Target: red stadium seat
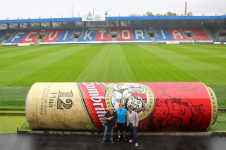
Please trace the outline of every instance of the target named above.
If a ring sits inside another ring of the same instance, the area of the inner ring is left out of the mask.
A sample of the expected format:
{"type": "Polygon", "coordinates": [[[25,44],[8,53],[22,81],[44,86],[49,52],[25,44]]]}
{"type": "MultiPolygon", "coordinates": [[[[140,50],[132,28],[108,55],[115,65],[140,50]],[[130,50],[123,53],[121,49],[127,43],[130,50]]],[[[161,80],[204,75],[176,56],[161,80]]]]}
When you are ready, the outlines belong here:
{"type": "Polygon", "coordinates": [[[38,39],[36,38],[40,30],[29,30],[25,36],[20,43],[36,43],[38,39]]]}
{"type": "Polygon", "coordinates": [[[62,29],[51,29],[47,31],[49,31],[49,32],[46,38],[44,38],[39,42],[57,42],[57,40],[60,34],[61,30],[62,29]]]}
{"type": "Polygon", "coordinates": [[[112,41],[112,37],[107,37],[108,35],[108,29],[105,29],[101,30],[96,30],[95,41],[112,41]]]}
{"type": "Polygon", "coordinates": [[[168,30],[174,42],[175,41],[190,41],[189,37],[185,36],[183,36],[183,34],[180,29],[179,27],[168,27],[168,30]]]}
{"type": "Polygon", "coordinates": [[[202,31],[204,30],[200,27],[191,27],[191,29],[193,32],[195,36],[193,36],[193,39],[196,41],[212,41],[210,39],[205,32],[206,31],[202,31]]]}
{"type": "Polygon", "coordinates": [[[133,41],[133,39],[132,28],[121,28],[120,31],[120,37],[116,37],[116,41],[133,41]]]}

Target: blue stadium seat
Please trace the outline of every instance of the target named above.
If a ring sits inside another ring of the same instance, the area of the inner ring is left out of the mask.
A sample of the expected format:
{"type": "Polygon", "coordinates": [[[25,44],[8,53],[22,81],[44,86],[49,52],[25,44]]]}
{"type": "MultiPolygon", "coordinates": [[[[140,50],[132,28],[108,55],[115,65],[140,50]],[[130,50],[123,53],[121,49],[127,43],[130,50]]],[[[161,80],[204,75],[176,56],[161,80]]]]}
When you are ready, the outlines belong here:
{"type": "Polygon", "coordinates": [[[134,41],[149,41],[152,39],[150,37],[146,37],[145,34],[144,28],[132,28],[133,38],[134,41]]]}
{"type": "Polygon", "coordinates": [[[6,31],[0,31],[0,43],[4,40],[2,39],[6,33],[6,31]]]}
{"type": "Polygon", "coordinates": [[[57,42],[67,42],[74,41],[74,39],[72,35],[73,31],[73,29],[62,29],[62,30],[57,40],[57,42]]]}
{"type": "Polygon", "coordinates": [[[16,34],[15,31],[10,31],[6,34],[14,34],[14,36],[10,39],[6,40],[5,44],[6,43],[20,43],[21,41],[24,37],[28,31],[26,30],[22,30],[20,31],[16,31],[16,34]]]}
{"type": "MultiPolygon", "coordinates": [[[[96,30],[91,30],[85,29],[83,35],[83,37],[80,37],[79,36],[78,41],[95,41],[96,30]]],[[[76,32],[78,32],[77,30],[76,32]]]]}
{"type": "Polygon", "coordinates": [[[172,39],[170,34],[167,28],[165,27],[159,27],[155,28],[155,29],[159,37],[155,37],[155,40],[158,41],[173,41],[173,39],[172,39]]]}
{"type": "MultiPolygon", "coordinates": [[[[12,35],[17,31],[14,30],[10,31],[9,31],[6,33],[12,35]]],[[[12,42],[7,42],[13,39],[8,39],[8,40],[7,39],[5,43],[10,43],[12,42]]]]}

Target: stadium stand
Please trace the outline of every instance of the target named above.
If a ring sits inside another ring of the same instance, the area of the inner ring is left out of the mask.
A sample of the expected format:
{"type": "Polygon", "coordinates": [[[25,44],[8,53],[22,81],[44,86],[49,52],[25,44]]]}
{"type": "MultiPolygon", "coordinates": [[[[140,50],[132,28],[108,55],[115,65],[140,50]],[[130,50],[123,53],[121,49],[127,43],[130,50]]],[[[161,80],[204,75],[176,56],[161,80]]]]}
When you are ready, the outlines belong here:
{"type": "Polygon", "coordinates": [[[74,41],[74,36],[72,34],[74,30],[75,29],[62,29],[62,30],[57,40],[57,42],[67,42],[74,41]]]}
{"type": "MultiPolygon", "coordinates": [[[[78,41],[84,41],[82,42],[91,41],[112,41],[112,37],[109,36],[114,32],[114,33],[118,33],[116,39],[116,41],[151,41],[151,37],[147,36],[149,31],[154,32],[154,29],[155,29],[156,33],[155,38],[156,41],[190,41],[190,38],[186,36],[183,32],[187,31],[191,31],[195,34],[194,35],[193,37],[195,41],[211,41],[207,34],[205,32],[201,27],[165,27],[156,27],[156,28],[152,29],[146,28],[111,28],[111,30],[107,29],[108,28],[102,29],[97,29],[99,30],[93,29],[94,30],[88,28],[84,29],[56,29],[42,30],[40,31],[45,33],[44,38],[42,38],[40,42],[70,42],[74,41],[74,37],[76,32],[79,37],[78,36],[78,41]],[[80,34],[83,33],[82,35],[80,34]]],[[[36,43],[38,39],[37,40],[38,33],[39,35],[40,30],[31,30],[27,31],[23,30],[24,31],[11,31],[0,34],[0,42],[2,42],[2,37],[6,34],[10,35],[8,41],[7,39],[5,43],[36,43]]],[[[218,38],[217,42],[218,41],[223,41],[218,38]]]]}
{"type": "Polygon", "coordinates": [[[49,32],[47,36],[48,37],[42,38],[40,42],[57,42],[57,40],[60,34],[61,30],[62,29],[51,29],[46,32],[49,32]]]}
{"type": "Polygon", "coordinates": [[[38,39],[37,36],[40,30],[29,30],[22,40],[21,41],[20,43],[36,43],[38,39]]]}
{"type": "Polygon", "coordinates": [[[150,36],[146,37],[148,36],[145,36],[145,33],[144,28],[132,28],[133,38],[134,41],[151,41],[151,40],[150,36]]]}
{"type": "Polygon", "coordinates": [[[158,41],[172,41],[173,40],[167,28],[165,27],[156,27],[155,29],[158,35],[158,37],[155,37],[155,40],[158,41]]]}
{"type": "Polygon", "coordinates": [[[60,44],[87,43],[154,43],[167,44],[190,43],[203,43],[224,42],[226,37],[225,24],[226,14],[221,16],[189,16],[185,17],[179,16],[160,16],[156,17],[144,16],[133,16],[105,17],[105,20],[89,21],[88,22],[81,17],[65,18],[48,18],[35,20],[33,19],[25,19],[7,20],[0,20],[0,40],[1,46],[8,45],[14,45],[25,46],[32,43],[39,44],[60,44]]]}
{"type": "Polygon", "coordinates": [[[132,28],[122,28],[118,29],[120,30],[120,37],[116,37],[116,41],[133,41],[133,39],[132,28]]]}
{"type": "Polygon", "coordinates": [[[179,27],[168,27],[168,30],[174,42],[175,41],[190,41],[189,37],[185,36],[184,36],[179,27]]]}
{"type": "Polygon", "coordinates": [[[96,41],[112,41],[112,37],[107,37],[108,35],[108,29],[103,29],[101,30],[96,30],[95,42],[96,41]]]}
{"type": "Polygon", "coordinates": [[[79,41],[95,41],[96,30],[84,29],[83,37],[79,37],[78,40],[79,41]]]}
{"type": "Polygon", "coordinates": [[[212,41],[210,39],[205,32],[206,31],[202,31],[204,30],[200,27],[191,27],[191,29],[193,32],[195,36],[193,36],[193,39],[196,41],[212,41]]]}
{"type": "Polygon", "coordinates": [[[4,42],[6,43],[20,43],[24,37],[27,33],[29,31],[25,30],[21,30],[19,31],[10,31],[6,34],[12,34],[12,37],[11,37],[4,42]]]}

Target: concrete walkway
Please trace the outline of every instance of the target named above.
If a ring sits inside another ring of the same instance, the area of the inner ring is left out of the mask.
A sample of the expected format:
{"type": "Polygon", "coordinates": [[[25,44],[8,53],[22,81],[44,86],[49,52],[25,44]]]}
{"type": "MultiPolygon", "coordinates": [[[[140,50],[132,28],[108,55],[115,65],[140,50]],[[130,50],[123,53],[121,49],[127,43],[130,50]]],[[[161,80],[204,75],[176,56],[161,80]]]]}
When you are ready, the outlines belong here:
{"type": "MultiPolygon", "coordinates": [[[[93,150],[124,150],[130,150],[134,149],[145,150],[225,150],[226,144],[226,136],[178,136],[174,137],[164,136],[138,136],[139,146],[137,147],[134,146],[134,143],[129,143],[127,138],[127,141],[116,141],[116,136],[114,136],[115,143],[111,144],[109,140],[104,143],[101,143],[103,137],[99,135],[98,136],[92,135],[48,135],[26,134],[0,134],[0,149],[3,150],[73,150],[78,150],[82,149],[93,150]]],[[[126,137],[129,138],[129,136],[126,137]]]]}

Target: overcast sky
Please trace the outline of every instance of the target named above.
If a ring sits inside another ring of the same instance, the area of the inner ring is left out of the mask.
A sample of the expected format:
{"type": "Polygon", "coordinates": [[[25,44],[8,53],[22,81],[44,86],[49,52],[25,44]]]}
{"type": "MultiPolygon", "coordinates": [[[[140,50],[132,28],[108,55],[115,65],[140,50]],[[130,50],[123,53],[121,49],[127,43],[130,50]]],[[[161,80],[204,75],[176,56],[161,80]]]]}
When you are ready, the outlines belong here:
{"type": "Polygon", "coordinates": [[[108,15],[113,16],[118,16],[119,14],[122,16],[127,16],[130,14],[143,14],[148,11],[152,12],[155,14],[159,13],[162,14],[166,13],[168,11],[174,12],[178,14],[184,14],[185,5],[185,1],[189,2],[188,3],[188,12],[193,12],[193,15],[198,16],[202,15],[203,13],[207,16],[214,16],[215,14],[220,15],[225,15],[226,11],[226,0],[0,0],[0,20],[3,20],[7,18],[11,19],[22,18],[27,19],[28,17],[32,18],[30,19],[42,17],[40,18],[50,18],[51,15],[53,19],[54,18],[60,18],[62,15],[64,18],[68,17],[72,17],[72,4],[73,6],[73,13],[75,17],[78,17],[78,11],[81,16],[87,15],[90,10],[92,14],[94,9],[94,15],[104,16],[105,12],[108,11],[108,15]]]}

